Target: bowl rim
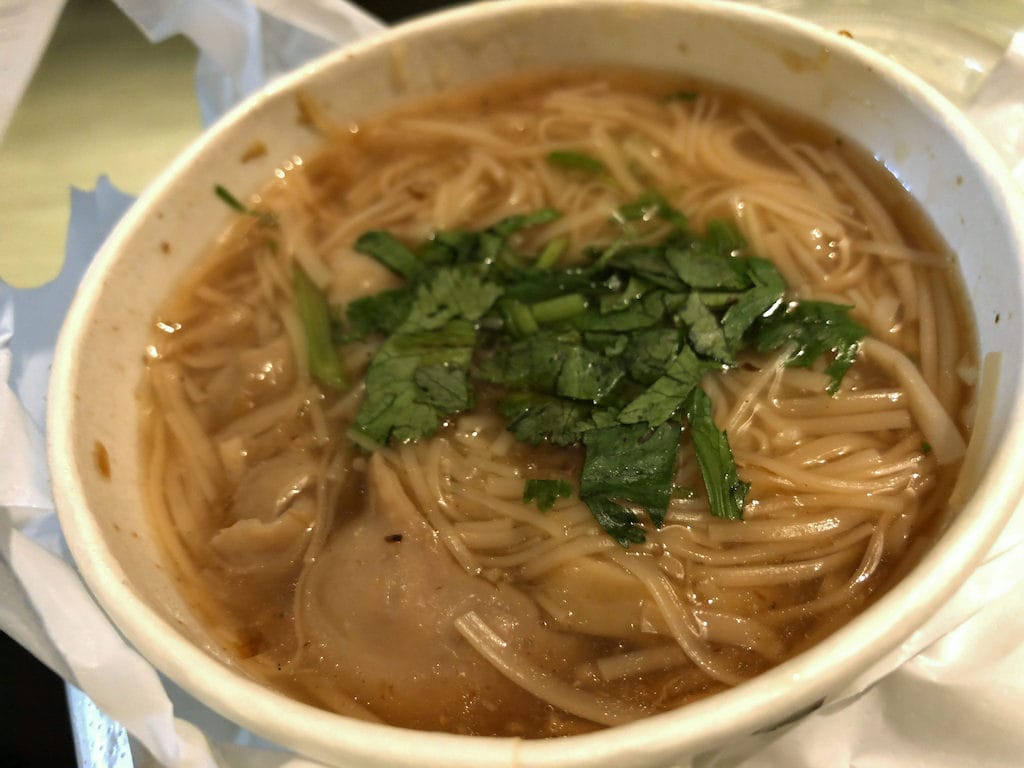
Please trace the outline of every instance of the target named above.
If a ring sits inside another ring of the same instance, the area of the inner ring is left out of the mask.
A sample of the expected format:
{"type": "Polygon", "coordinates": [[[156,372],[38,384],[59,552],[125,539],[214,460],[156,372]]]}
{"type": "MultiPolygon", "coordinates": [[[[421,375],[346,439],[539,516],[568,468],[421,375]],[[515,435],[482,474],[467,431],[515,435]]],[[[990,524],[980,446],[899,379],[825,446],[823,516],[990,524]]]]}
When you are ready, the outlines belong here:
{"type": "MultiPolygon", "coordinates": [[[[879,600],[834,634],[799,655],[737,687],[671,711],[591,734],[530,741],[501,737],[472,737],[421,731],[355,720],[304,704],[229,669],[191,641],[139,597],[107,545],[98,522],[88,511],[82,479],[71,459],[75,381],[83,329],[101,291],[105,273],[123,257],[122,244],[142,228],[170,185],[188,170],[207,147],[269,101],[288,96],[307,81],[373,49],[387,47],[443,26],[497,19],[553,6],[587,8],[622,7],[620,0],[518,0],[514,2],[485,2],[438,11],[400,24],[321,57],[280,78],[244,100],[203,133],[151,183],[107,238],[86,274],[66,318],[55,350],[47,415],[48,455],[55,501],[62,530],[86,585],[127,639],[155,667],[213,709],[254,732],[321,760],[341,755],[379,765],[419,765],[425,752],[434,762],[454,766],[497,764],[502,753],[510,763],[529,765],[629,765],[631,759],[664,758],[682,749],[689,753],[708,749],[736,733],[748,734],[815,703],[900,644],[965,581],[1015,509],[1024,481],[1005,478],[1021,477],[1024,457],[1015,458],[1013,446],[1024,445],[1024,393],[1015,395],[1008,432],[971,499],[919,564],[879,600]],[[869,644],[876,650],[867,663],[858,650],[869,644]],[[953,576],[940,565],[961,565],[953,576]],[[986,510],[973,497],[984,495],[986,510]]],[[[811,23],[759,7],[702,0],[644,0],[634,5],[685,12],[696,9],[707,14],[780,29],[862,62],[916,106],[937,117],[971,157],[992,198],[1005,207],[1007,230],[1024,254],[1024,203],[1001,160],[963,115],[932,87],[879,53],[811,23]]]]}

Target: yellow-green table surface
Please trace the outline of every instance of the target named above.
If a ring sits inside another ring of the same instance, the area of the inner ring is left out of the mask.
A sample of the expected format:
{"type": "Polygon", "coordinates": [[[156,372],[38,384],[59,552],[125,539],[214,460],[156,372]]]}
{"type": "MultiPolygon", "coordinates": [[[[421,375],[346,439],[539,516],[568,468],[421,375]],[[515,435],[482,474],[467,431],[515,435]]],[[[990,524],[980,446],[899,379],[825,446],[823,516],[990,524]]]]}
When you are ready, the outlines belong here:
{"type": "Polygon", "coordinates": [[[30,287],[54,278],[63,261],[69,209],[69,185],[91,190],[98,176],[105,173],[125,192],[136,194],[202,129],[194,87],[195,49],[181,37],[152,46],[110,0],[69,0],[40,65],[0,145],[0,278],[17,287],[30,287]]]}

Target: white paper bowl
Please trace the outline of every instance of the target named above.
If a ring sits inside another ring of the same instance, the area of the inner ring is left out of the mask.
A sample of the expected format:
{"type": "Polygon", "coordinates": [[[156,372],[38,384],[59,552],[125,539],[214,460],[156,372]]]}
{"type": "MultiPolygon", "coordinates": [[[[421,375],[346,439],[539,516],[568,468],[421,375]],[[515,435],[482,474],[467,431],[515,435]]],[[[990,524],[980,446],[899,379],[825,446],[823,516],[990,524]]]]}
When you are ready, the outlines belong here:
{"type": "Polygon", "coordinates": [[[207,705],[255,732],[309,756],[348,766],[654,766],[791,719],[867,668],[921,625],[970,573],[1021,498],[1024,463],[1021,372],[1023,215],[1020,201],[995,156],[952,107],[907,73],[845,38],[798,22],[732,3],[690,3],[679,0],[536,2],[482,3],[416,21],[312,63],[247,100],[190,147],[142,196],[106,242],[83,282],[58,344],[49,399],[49,443],[53,488],[64,532],[86,583],[123,633],[155,666],[207,705]],[[610,63],[684,72],[709,81],[744,89],[840,131],[875,153],[917,198],[959,258],[975,313],[982,353],[1001,352],[1002,372],[979,458],[983,471],[972,499],[912,573],[864,614],[811,650],[743,685],[682,709],[591,735],[526,742],[419,732],[349,720],[294,701],[244,677],[208,638],[179,594],[152,533],[140,487],[139,415],[135,404],[151,317],[172,287],[227,224],[229,212],[210,198],[215,183],[245,195],[260,188],[283,161],[314,149],[318,139],[296,122],[295,92],[302,87],[342,122],[457,84],[530,66],[610,63]],[[269,149],[264,158],[241,164],[239,154],[258,139],[269,149]],[[109,451],[111,477],[103,478],[95,466],[97,442],[109,451]]]}

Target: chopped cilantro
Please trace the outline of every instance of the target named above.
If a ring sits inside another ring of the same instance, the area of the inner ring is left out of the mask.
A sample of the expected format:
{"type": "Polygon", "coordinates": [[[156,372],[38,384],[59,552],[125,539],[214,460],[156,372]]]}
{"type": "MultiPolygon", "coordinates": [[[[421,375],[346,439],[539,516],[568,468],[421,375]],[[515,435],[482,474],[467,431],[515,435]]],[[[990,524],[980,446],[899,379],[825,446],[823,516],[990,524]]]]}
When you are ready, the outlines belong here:
{"type": "Polygon", "coordinates": [[[535,303],[531,308],[532,314],[538,323],[549,324],[566,320],[581,314],[587,310],[587,300],[579,293],[571,293],[535,303]]]}
{"type": "Polygon", "coordinates": [[[591,429],[584,434],[583,443],[589,449],[581,477],[580,495],[586,499],[600,496],[629,500],[647,509],[658,523],[662,519],[671,495],[676,454],[681,428],[680,424],[664,424],[653,430],[644,425],[633,424],[591,429]]]}
{"type": "Polygon", "coordinates": [[[548,333],[539,333],[529,339],[503,345],[494,350],[493,355],[482,361],[478,367],[477,376],[483,381],[504,386],[511,389],[529,388],[535,391],[553,393],[558,376],[562,358],[574,345],[548,333]]]}
{"type": "Polygon", "coordinates": [[[455,390],[458,373],[465,379],[471,355],[471,346],[444,346],[422,347],[405,339],[398,332],[384,343],[371,362],[366,375],[366,397],[355,421],[355,426],[371,439],[382,445],[412,441],[434,434],[451,412],[438,407],[441,402],[449,404],[454,397],[448,399],[441,393],[443,389],[455,390]],[[439,366],[448,370],[443,384],[436,379],[439,366]],[[421,373],[426,368],[430,373],[421,373]]]}
{"type": "Polygon", "coordinates": [[[668,366],[678,355],[680,344],[680,334],[677,329],[660,327],[641,330],[628,334],[616,334],[617,338],[623,340],[623,348],[621,352],[629,376],[641,384],[646,385],[652,384],[665,373],[668,366]]]}
{"type": "Polygon", "coordinates": [[[749,287],[750,283],[742,260],[715,252],[704,243],[695,244],[686,249],[670,248],[666,254],[667,261],[684,284],[696,289],[735,290],[742,290],[749,287]]]}
{"type": "Polygon", "coordinates": [[[571,324],[577,329],[583,331],[606,331],[623,332],[653,327],[661,322],[666,311],[667,305],[665,294],[659,291],[650,291],[639,300],[631,303],[622,310],[602,314],[598,308],[574,317],[571,324]]]}
{"type": "Polygon", "coordinates": [[[589,408],[584,403],[551,396],[531,393],[516,393],[506,397],[498,408],[508,423],[508,429],[522,442],[536,446],[548,438],[553,445],[566,446],[579,442],[583,434],[593,426],[589,418],[589,408]]]}
{"type": "Polygon", "coordinates": [[[524,503],[535,502],[539,510],[544,511],[550,510],[558,498],[571,498],[573,494],[573,488],[568,482],[558,479],[540,479],[532,478],[525,481],[522,499],[524,503]]]}
{"type": "Polygon", "coordinates": [[[503,239],[521,230],[545,224],[560,218],[561,214],[556,209],[544,208],[530,213],[510,215],[490,227],[488,231],[503,239]]]}
{"type": "Polygon", "coordinates": [[[242,203],[224,186],[219,184],[214,187],[215,194],[232,209],[239,213],[248,214],[249,208],[242,203]]]}
{"type": "Polygon", "coordinates": [[[371,231],[363,234],[355,243],[355,250],[376,259],[382,264],[407,280],[414,280],[422,275],[426,267],[417,255],[390,233],[383,231],[371,231]]]}
{"type": "Polygon", "coordinates": [[[475,323],[486,313],[502,293],[500,287],[465,271],[452,268],[436,270],[430,281],[420,286],[407,316],[400,329],[427,331],[442,327],[452,319],[463,318],[475,323]]]}
{"type": "Polygon", "coordinates": [[[479,366],[477,374],[482,380],[516,389],[521,388],[578,400],[601,402],[613,389],[623,374],[619,365],[612,360],[577,343],[547,334],[538,334],[530,338],[501,347],[479,366]]]}
{"type": "Polygon", "coordinates": [[[746,247],[746,241],[736,224],[731,221],[720,219],[710,219],[707,224],[704,237],[704,243],[710,252],[725,256],[735,256],[746,247]]]}
{"type": "Polygon", "coordinates": [[[701,389],[696,387],[691,394],[687,408],[687,416],[690,426],[691,436],[701,474],[704,481],[712,514],[718,517],[730,519],[742,519],[745,500],[750,485],[741,480],[725,433],[717,429],[712,417],[710,397],[701,389]]]}
{"type": "Polygon", "coordinates": [[[650,287],[647,282],[634,275],[629,277],[624,289],[616,293],[605,294],[600,298],[599,309],[602,314],[606,314],[626,308],[643,297],[650,287]]]}
{"type": "Polygon", "coordinates": [[[500,288],[473,275],[453,268],[444,268],[436,271],[430,281],[420,285],[405,318],[380,348],[371,362],[366,375],[366,396],[355,422],[356,427],[377,443],[413,441],[434,434],[447,416],[470,407],[474,398],[467,377],[477,333],[476,324],[500,295],[500,288]]]}
{"type": "Polygon", "coordinates": [[[694,292],[689,294],[684,305],[677,314],[688,328],[688,338],[695,351],[724,363],[731,364],[735,361],[726,339],[724,329],[716,317],[703,301],[699,293],[694,292]]]}
{"type": "Polygon", "coordinates": [[[645,542],[645,535],[636,514],[615,501],[602,497],[595,497],[584,500],[598,524],[624,548],[633,543],[639,544],[645,542]]]}
{"type": "MultiPolygon", "coordinates": [[[[600,526],[624,546],[644,541],[645,521],[661,526],[671,497],[681,433],[687,425],[713,515],[741,519],[749,486],[741,480],[726,434],[714,425],[710,400],[700,385],[704,373],[734,365],[740,354],[752,350],[766,353],[792,344],[791,365],[810,365],[826,353],[833,394],[853,359],[866,330],[850,319],[848,308],[822,302],[786,302],[786,283],[772,263],[752,255],[734,223],[712,220],[703,234],[690,230],[686,216],[658,193],[649,193],[617,210],[622,234],[611,243],[582,248],[583,266],[559,267],[569,243],[564,237],[551,240],[537,253],[522,253],[516,232],[552,221],[560,214],[550,209],[510,216],[481,230],[439,232],[420,244],[406,245],[387,232],[368,232],[357,241],[357,249],[377,259],[407,280],[403,287],[351,302],[344,313],[345,326],[336,338],[349,342],[374,333],[386,336],[367,369],[365,398],[351,431],[354,442],[367,448],[428,437],[453,414],[473,408],[478,387],[486,388],[513,435],[526,444],[580,445],[585,450],[579,493],[600,526]]],[[[526,481],[523,500],[544,509],[573,491],[566,481],[536,478],[526,481]]],[[[548,159],[572,167],[588,166],[576,152],[548,159]]]]}
{"type": "MultiPolygon", "coordinates": [[[[253,217],[258,220],[261,225],[268,227],[277,227],[277,217],[271,212],[251,208],[245,205],[223,185],[217,184],[214,188],[214,192],[218,198],[235,211],[241,214],[253,217]]],[[[273,243],[272,248],[276,248],[274,241],[269,241],[273,243]]]]}
{"type": "Polygon", "coordinates": [[[342,389],[347,385],[339,357],[331,336],[331,323],[329,306],[325,296],[301,267],[296,263],[293,269],[293,289],[295,294],[296,304],[306,337],[310,372],[320,383],[332,389],[342,389]]]}
{"type": "Polygon", "coordinates": [[[746,257],[745,261],[749,275],[755,286],[769,288],[781,294],[785,292],[786,284],[784,279],[776,267],[768,260],[757,257],[746,257]]]}
{"type": "Polygon", "coordinates": [[[700,383],[700,379],[704,373],[714,367],[699,359],[690,347],[684,347],[677,357],[666,367],[663,375],[638,397],[629,403],[619,414],[619,422],[630,424],[644,422],[653,427],[660,425],[669,420],[679,409],[700,383]]]}
{"type": "Polygon", "coordinates": [[[463,369],[448,362],[444,362],[418,367],[414,373],[413,381],[422,392],[422,402],[435,408],[442,413],[454,413],[470,409],[474,401],[473,392],[463,369]]]}
{"type": "Polygon", "coordinates": [[[666,221],[679,230],[684,231],[688,229],[688,219],[684,214],[673,206],[660,194],[656,192],[649,192],[641,195],[638,199],[619,208],[619,217],[624,221],[630,222],[643,221],[649,221],[656,218],[666,221]]]}
{"type": "MultiPolygon", "coordinates": [[[[606,513],[612,512],[606,502],[631,503],[643,508],[657,527],[662,524],[671,497],[681,426],[677,424],[664,424],[653,430],[644,425],[620,425],[591,429],[584,433],[583,440],[587,453],[581,476],[580,493],[581,499],[590,506],[594,503],[606,513]]],[[[619,521],[616,532],[608,531],[618,538],[622,532],[619,521]]]]}
{"type": "Polygon", "coordinates": [[[592,278],[588,275],[576,270],[559,271],[555,270],[526,269],[519,270],[504,277],[502,281],[504,289],[504,297],[531,304],[558,297],[568,293],[590,292],[592,285],[592,278]]]}
{"type": "Polygon", "coordinates": [[[834,358],[824,371],[832,378],[827,390],[831,395],[836,393],[842,379],[856,357],[860,340],[868,333],[867,329],[851,319],[849,315],[849,307],[825,302],[813,301],[794,303],[764,319],[756,330],[756,349],[760,352],[771,352],[793,342],[795,347],[788,361],[788,365],[807,368],[826,352],[830,352],[834,358]]]}
{"type": "Polygon", "coordinates": [[[557,150],[549,153],[547,157],[548,162],[553,166],[592,173],[602,173],[605,169],[604,164],[596,158],[583,152],[563,150],[557,150]]]}
{"type": "Polygon", "coordinates": [[[740,350],[744,335],[756,321],[778,305],[782,299],[783,292],[773,287],[756,286],[738,297],[725,313],[722,319],[721,327],[726,347],[733,355],[740,350]]]}
{"type": "Polygon", "coordinates": [[[651,284],[673,291],[683,291],[685,287],[674,270],[665,257],[665,249],[652,246],[632,246],[622,250],[616,257],[615,266],[651,284]]]}
{"type": "Polygon", "coordinates": [[[346,309],[346,316],[354,338],[362,338],[373,333],[392,333],[399,327],[408,315],[414,299],[414,293],[407,286],[356,299],[349,303],[346,309]]]}
{"type": "Polygon", "coordinates": [[[604,401],[614,388],[624,373],[617,363],[593,352],[585,347],[576,345],[566,350],[562,357],[555,389],[556,394],[565,397],[597,403],[604,401]]]}
{"type": "Polygon", "coordinates": [[[530,307],[515,299],[501,301],[500,306],[506,325],[516,337],[523,337],[536,333],[539,329],[539,324],[530,307]]]}
{"type": "Polygon", "coordinates": [[[549,269],[555,266],[568,249],[569,243],[569,239],[565,236],[561,236],[553,239],[547,243],[543,250],[536,260],[534,264],[538,269],[549,269]]]}

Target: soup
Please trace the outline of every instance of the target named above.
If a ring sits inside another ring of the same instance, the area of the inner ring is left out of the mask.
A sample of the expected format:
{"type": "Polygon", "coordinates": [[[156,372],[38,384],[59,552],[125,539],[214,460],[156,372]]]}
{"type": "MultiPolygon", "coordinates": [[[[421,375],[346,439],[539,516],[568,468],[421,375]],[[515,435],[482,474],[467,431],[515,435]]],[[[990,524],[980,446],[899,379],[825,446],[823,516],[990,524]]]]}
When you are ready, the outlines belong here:
{"type": "Polygon", "coordinates": [[[844,140],[731,93],[648,73],[591,71],[536,74],[442,98],[354,125],[336,125],[313,103],[300,99],[300,115],[325,136],[321,153],[287,163],[262,193],[243,203],[218,188],[238,219],[159,313],[147,354],[147,491],[152,514],[190,597],[224,647],[250,675],[301,700],[352,716],[418,729],[534,738],[586,732],[681,706],[749,679],[817,642],[864,609],[910,568],[943,516],[965,446],[977,362],[969,315],[952,260],[895,181],[844,140]]]}

